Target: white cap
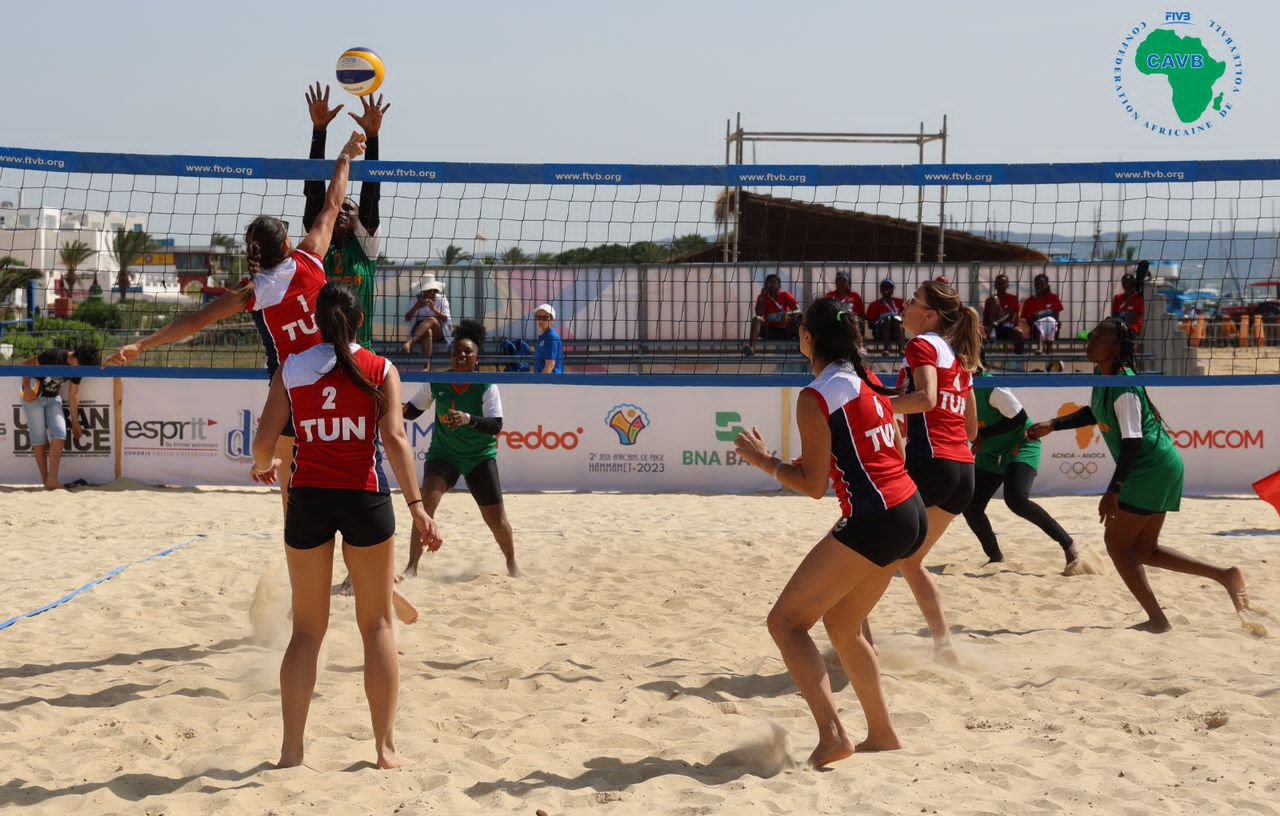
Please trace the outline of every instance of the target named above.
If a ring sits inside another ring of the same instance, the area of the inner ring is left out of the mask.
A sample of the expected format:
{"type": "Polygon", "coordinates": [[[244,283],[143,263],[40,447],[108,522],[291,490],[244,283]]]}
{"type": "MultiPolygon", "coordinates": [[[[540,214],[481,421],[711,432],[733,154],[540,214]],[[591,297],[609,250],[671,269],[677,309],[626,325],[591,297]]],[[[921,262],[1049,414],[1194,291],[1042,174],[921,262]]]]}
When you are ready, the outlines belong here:
{"type": "Polygon", "coordinates": [[[556,313],[554,308],[548,303],[544,303],[537,306],[534,310],[535,315],[539,312],[545,312],[550,315],[553,320],[556,318],[556,313]]]}

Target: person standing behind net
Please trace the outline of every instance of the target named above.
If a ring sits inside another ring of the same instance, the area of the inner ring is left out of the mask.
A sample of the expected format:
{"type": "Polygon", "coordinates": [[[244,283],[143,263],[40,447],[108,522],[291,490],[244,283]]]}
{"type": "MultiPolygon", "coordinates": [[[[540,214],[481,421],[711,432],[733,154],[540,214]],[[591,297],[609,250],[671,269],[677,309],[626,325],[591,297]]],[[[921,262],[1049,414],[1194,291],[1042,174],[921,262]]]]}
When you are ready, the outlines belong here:
{"type": "Polygon", "coordinates": [[[315,320],[323,342],[288,358],[274,377],[253,446],[252,479],[269,484],[275,481],[279,462],[273,451],[290,416],[298,432],[284,536],[292,594],[292,636],[281,665],[282,746],[278,767],[295,767],[303,762],[305,726],[315,685],[320,647],[328,628],[335,536],[342,532],[342,553],[354,587],[356,617],[364,648],[364,687],[369,706],[378,768],[393,768],[403,764],[396,751],[393,732],[398,692],[398,661],[393,624],[395,517],[388,483],[382,465],[384,446],[413,520],[414,531],[434,550],[441,546],[437,526],[424,506],[414,479],[413,455],[405,433],[398,375],[392,364],[352,342],[363,317],[352,289],[337,281],[326,284],[316,300],[315,320]]]}
{"type": "MultiPolygon", "coordinates": [[[[359,205],[348,198],[344,199],[333,227],[330,243],[323,251],[323,264],[327,279],[346,281],[357,293],[366,320],[359,331],[358,342],[367,349],[373,349],[374,293],[379,245],[376,234],[380,224],[380,182],[363,181],[361,185],[359,205]]],[[[313,128],[309,159],[324,159],[327,126],[344,106],[328,107],[330,88],[317,83],[305,93],[313,128]]],[[[368,160],[375,161],[379,159],[379,134],[383,116],[390,108],[381,95],[375,99],[370,95],[359,97],[363,108],[360,115],[347,113],[364,131],[366,142],[365,155],[368,160]]],[[[305,206],[303,217],[303,228],[310,231],[325,202],[325,186],[321,180],[309,180],[304,183],[305,206]]]]}
{"type": "Polygon", "coordinates": [[[893,750],[901,747],[889,715],[874,649],[861,632],[863,623],[888,586],[896,570],[924,542],[927,521],[924,505],[903,464],[891,407],[878,380],[865,372],[858,350],[861,340],[854,328],[852,312],[823,297],[808,307],[799,326],[800,351],[809,361],[814,378],[796,400],[796,420],[801,439],[801,457],[789,464],[773,456],[757,427],[735,439],[736,450],[749,463],[770,474],[785,486],[819,500],[827,493],[829,477],[840,504],[841,518],[801,562],[769,613],[767,626],[797,687],[809,707],[820,734],[809,763],[818,769],[859,751],[893,750]],[[808,631],[821,619],[861,705],[867,724],[867,738],[855,745],[841,723],[823,659],[808,631]]]}
{"type": "Polygon", "coordinates": [[[938,590],[922,561],[956,516],[968,506],[974,490],[974,457],[969,443],[977,434],[976,408],[972,394],[972,372],[980,366],[981,338],[980,320],[975,310],[963,306],[955,290],[948,284],[931,279],[920,285],[905,306],[902,325],[913,338],[906,344],[904,365],[898,383],[907,392],[891,399],[895,414],[907,415],[906,466],[928,510],[928,534],[922,546],[901,564],[901,570],[929,626],[937,655],[948,662],[955,660],[938,590]]]}
{"type": "MultiPolygon", "coordinates": [[[[67,419],[61,394],[63,383],[69,383],[68,391],[72,438],[77,439],[84,435],[79,416],[79,389],[82,378],[53,376],[34,378],[23,376],[21,386],[22,408],[30,438],[31,449],[43,487],[47,490],[55,490],[63,487],[59,476],[60,464],[67,437],[67,419]]],[[[98,366],[100,351],[95,345],[83,344],[73,350],[50,348],[24,361],[22,365],[57,366],[98,366]]]]}
{"type": "Polygon", "coordinates": [[[1134,273],[1125,273],[1121,278],[1120,282],[1122,291],[1112,298],[1110,316],[1121,320],[1130,327],[1134,335],[1140,335],[1145,315],[1145,301],[1137,277],[1134,273]]]}
{"type": "MultiPolygon", "coordinates": [[[[463,477],[486,523],[503,553],[509,575],[516,578],[520,573],[515,559],[513,530],[506,515],[497,462],[497,436],[503,427],[503,411],[498,386],[490,384],[428,383],[403,407],[406,419],[415,420],[435,405],[435,424],[424,467],[422,486],[427,512],[434,516],[444,493],[453,488],[459,477],[463,477]]],[[[483,324],[473,320],[465,320],[460,323],[451,346],[451,372],[472,373],[476,371],[486,332],[483,324]]],[[[416,577],[424,543],[415,533],[411,540],[409,561],[403,574],[416,577]]]]}
{"type": "Polygon", "coordinates": [[[975,485],[973,495],[964,513],[967,524],[978,539],[991,562],[1002,562],[1004,557],[986,513],[986,507],[996,491],[1003,485],[1005,504],[1013,513],[1037,526],[1062,548],[1066,562],[1065,570],[1069,573],[1079,557],[1072,538],[1040,505],[1030,500],[1029,494],[1040,464],[1041,442],[1027,438],[1025,430],[1033,424],[1020,402],[1010,389],[992,385],[994,378],[980,375],[974,386],[974,397],[979,428],[973,447],[975,458],[975,485]]]}
{"type": "MultiPolygon", "coordinates": [[[[1104,525],[1107,551],[1121,578],[1149,618],[1131,628],[1160,634],[1172,628],[1146,577],[1146,565],[1210,579],[1224,586],[1244,626],[1257,634],[1265,634],[1265,626],[1244,616],[1250,608],[1244,577],[1239,567],[1218,567],[1189,557],[1161,545],[1158,539],[1168,512],[1179,510],[1185,466],[1161,417],[1142,386],[1094,386],[1090,404],[1069,415],[1034,424],[1027,431],[1028,438],[1037,440],[1054,431],[1097,425],[1117,467],[1098,505],[1099,519],[1104,525]]],[[[1116,318],[1106,318],[1087,337],[1086,354],[1100,375],[1136,376],[1134,358],[1135,336],[1128,324],[1116,318]]]]}
{"type": "Polygon", "coordinates": [[[564,351],[561,337],[554,327],[556,312],[548,302],[535,307],[534,316],[538,333],[535,344],[533,372],[540,374],[564,374],[564,351]]]}

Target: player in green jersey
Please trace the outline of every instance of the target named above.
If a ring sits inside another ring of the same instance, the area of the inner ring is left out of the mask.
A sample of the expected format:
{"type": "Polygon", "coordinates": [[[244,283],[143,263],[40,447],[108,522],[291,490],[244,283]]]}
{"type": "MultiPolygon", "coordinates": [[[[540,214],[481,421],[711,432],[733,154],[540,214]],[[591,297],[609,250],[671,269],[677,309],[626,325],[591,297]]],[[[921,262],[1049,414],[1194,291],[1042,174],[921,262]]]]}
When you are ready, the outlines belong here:
{"type": "Polygon", "coordinates": [[[963,515],[991,562],[1000,562],[1004,557],[985,511],[996,490],[1003,485],[1005,503],[1012,512],[1035,525],[1062,547],[1068,570],[1078,556],[1072,537],[1038,504],[1030,500],[1029,494],[1040,463],[1041,443],[1026,438],[1026,430],[1032,423],[1022,405],[1011,390],[997,386],[983,387],[993,381],[989,376],[979,376],[973,381],[979,429],[974,445],[975,463],[975,493],[963,515]]]}
{"type": "MultiPolygon", "coordinates": [[[[1161,634],[1172,627],[1160,606],[1147,579],[1145,565],[1199,576],[1222,584],[1247,627],[1253,628],[1243,613],[1250,607],[1244,578],[1239,567],[1217,567],[1161,546],[1158,539],[1167,512],[1179,509],[1183,479],[1183,462],[1143,386],[1095,386],[1090,405],[1072,414],[1032,425],[1026,432],[1029,439],[1038,440],[1052,431],[1098,425],[1117,468],[1099,504],[1100,521],[1104,524],[1106,549],[1120,576],[1148,616],[1148,620],[1132,628],[1161,634]]],[[[1101,375],[1134,376],[1134,335],[1131,328],[1117,318],[1106,318],[1089,335],[1085,354],[1101,375]]]]}
{"type": "MultiPolygon", "coordinates": [[[[505,511],[496,459],[497,439],[503,424],[501,399],[496,385],[472,383],[428,383],[405,406],[405,419],[414,420],[434,405],[435,423],[424,469],[422,490],[428,515],[433,514],[444,494],[463,476],[484,520],[504,555],[509,576],[515,577],[520,574],[515,560],[513,532],[505,511]]],[[[472,373],[477,370],[479,352],[485,338],[485,327],[477,321],[464,319],[457,327],[451,349],[451,372],[472,373]]],[[[424,545],[416,534],[411,539],[411,552],[405,575],[415,576],[424,545]]]]}

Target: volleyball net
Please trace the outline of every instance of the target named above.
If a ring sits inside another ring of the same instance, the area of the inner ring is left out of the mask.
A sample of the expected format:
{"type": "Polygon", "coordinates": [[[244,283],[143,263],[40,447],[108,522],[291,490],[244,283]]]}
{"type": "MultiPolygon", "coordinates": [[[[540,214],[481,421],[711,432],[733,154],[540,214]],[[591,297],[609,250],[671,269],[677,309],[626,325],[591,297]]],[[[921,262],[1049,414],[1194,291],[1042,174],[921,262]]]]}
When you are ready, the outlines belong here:
{"type": "MultiPolygon", "coordinates": [[[[886,280],[903,299],[922,281],[943,276],[982,313],[1001,275],[1019,306],[996,323],[986,351],[990,367],[1012,372],[1087,372],[1082,335],[1116,310],[1135,318],[1120,279],[1142,266],[1141,364],[1148,371],[1167,374],[1275,374],[1280,367],[1279,160],[1253,161],[996,165],[540,165],[357,161],[349,193],[357,200],[378,184],[375,298],[372,320],[375,348],[417,371],[424,364],[422,347],[400,351],[421,311],[420,294],[430,281],[449,303],[453,324],[468,318],[483,321],[490,335],[483,361],[487,370],[527,368],[537,335],[535,307],[553,305],[570,375],[777,375],[804,372],[787,299],[771,297],[756,341],[751,327],[766,277],[775,273],[799,309],[832,290],[850,290],[863,300],[867,354],[882,371],[896,369],[901,343],[889,300],[876,307],[886,280]],[[1063,306],[1054,326],[1023,310],[1041,274],[1063,306]]],[[[301,238],[305,179],[329,179],[331,160],[108,154],[0,148],[0,358],[17,363],[45,348],[91,342],[110,348],[149,333],[184,311],[196,309],[244,277],[243,228],[259,213],[282,217],[301,238]]],[[[246,317],[227,320],[188,342],[148,353],[139,364],[170,367],[259,369],[264,361],[257,334],[246,317]]],[[[436,342],[434,369],[447,368],[444,343],[436,342]]]]}

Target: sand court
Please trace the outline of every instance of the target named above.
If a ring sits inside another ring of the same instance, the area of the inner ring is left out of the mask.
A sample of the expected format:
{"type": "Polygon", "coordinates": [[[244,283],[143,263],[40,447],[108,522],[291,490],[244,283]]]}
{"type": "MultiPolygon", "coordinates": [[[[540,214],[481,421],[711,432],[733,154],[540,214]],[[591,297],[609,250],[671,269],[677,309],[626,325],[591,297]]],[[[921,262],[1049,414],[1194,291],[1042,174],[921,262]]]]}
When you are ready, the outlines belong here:
{"type": "MultiPolygon", "coordinates": [[[[271,770],[279,745],[278,645],[259,645],[249,610],[260,579],[282,563],[278,497],[261,489],[158,489],[119,485],[69,495],[7,487],[1,519],[8,565],[0,582],[0,621],[36,608],[126,563],[129,568],[57,608],[0,632],[0,808],[19,804],[39,813],[534,813],[844,813],[1151,812],[1276,813],[1280,658],[1275,639],[1248,635],[1221,587],[1190,577],[1152,570],[1152,583],[1175,628],[1162,637],[1126,630],[1144,618],[1108,563],[1099,574],[1062,577],[1060,549],[995,501],[989,511],[1007,561],[990,567],[963,523],[954,524],[930,558],[955,635],[961,667],[940,666],[906,584],[896,579],[873,616],[889,705],[905,750],[851,758],[820,774],[800,767],[817,735],[764,626],[765,614],[799,560],[836,517],[835,503],[788,496],[510,495],[508,505],[525,578],[512,580],[473,503],[462,493],[445,498],[439,516],[446,543],[404,587],[423,614],[418,624],[397,628],[402,657],[398,747],[415,764],[394,772],[375,771],[352,598],[334,596],[327,650],[308,727],[307,768],[271,770]],[[188,540],[164,557],[141,560],[188,540]]],[[[1258,499],[1187,499],[1165,525],[1164,544],[1244,569],[1255,605],[1276,609],[1280,518],[1258,499]]],[[[1042,500],[1079,542],[1103,559],[1095,497],[1042,500]]],[[[832,682],[852,735],[863,730],[856,700],[832,656],[832,682]]],[[[398,565],[407,557],[407,518],[400,503],[398,565]]]]}

